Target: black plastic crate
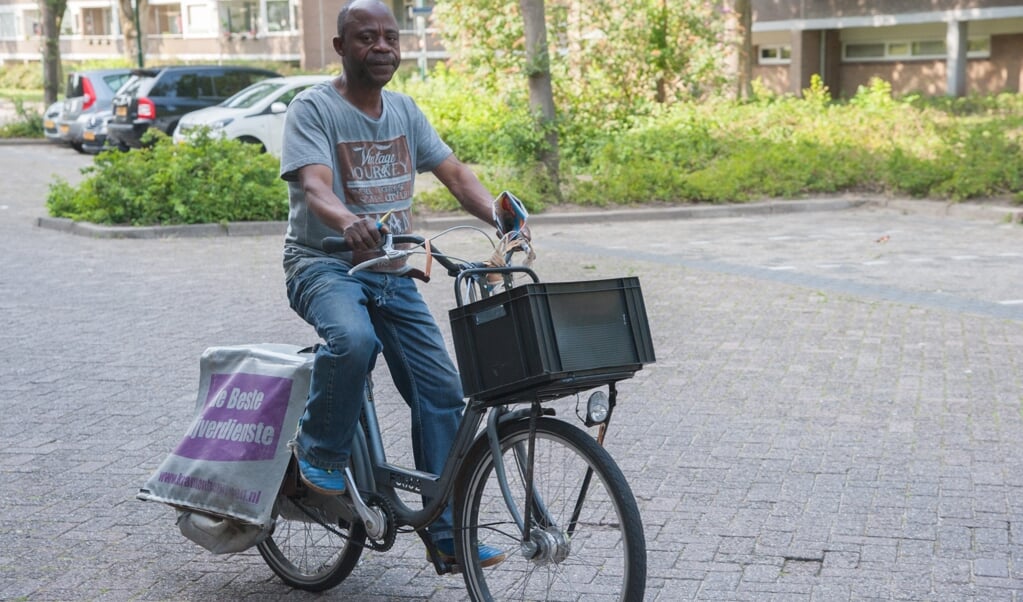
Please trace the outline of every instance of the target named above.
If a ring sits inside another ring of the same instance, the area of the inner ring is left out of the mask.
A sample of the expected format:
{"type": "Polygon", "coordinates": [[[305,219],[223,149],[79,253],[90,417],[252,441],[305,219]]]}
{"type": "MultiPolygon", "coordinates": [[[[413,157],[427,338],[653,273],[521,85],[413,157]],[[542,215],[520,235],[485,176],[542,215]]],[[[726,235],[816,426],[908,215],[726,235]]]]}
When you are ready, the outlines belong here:
{"type": "Polygon", "coordinates": [[[630,377],[644,365],[655,361],[646,313],[638,278],[628,277],[608,280],[526,284],[486,299],[452,309],[449,313],[457,361],[465,394],[476,400],[553,398],[630,377]]]}

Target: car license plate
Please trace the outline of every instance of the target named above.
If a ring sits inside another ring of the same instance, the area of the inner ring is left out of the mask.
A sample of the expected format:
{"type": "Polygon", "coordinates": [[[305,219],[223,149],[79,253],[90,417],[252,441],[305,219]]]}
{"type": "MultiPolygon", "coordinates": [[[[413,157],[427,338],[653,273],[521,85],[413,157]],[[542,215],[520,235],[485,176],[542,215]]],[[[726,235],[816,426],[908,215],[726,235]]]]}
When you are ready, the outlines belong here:
{"type": "Polygon", "coordinates": [[[116,114],[119,116],[126,116],[127,114],[127,106],[118,106],[116,110],[116,114]]]}
{"type": "Polygon", "coordinates": [[[51,120],[48,120],[44,121],[44,128],[49,129],[53,129],[55,125],[55,123],[51,120]]]}
{"type": "Polygon", "coordinates": [[[70,129],[68,125],[63,125],[59,126],[60,133],[68,133],[70,129]]]}
{"type": "Polygon", "coordinates": [[[94,133],[90,131],[87,131],[83,133],[83,139],[86,140],[91,141],[95,140],[95,133],[94,133]]]}

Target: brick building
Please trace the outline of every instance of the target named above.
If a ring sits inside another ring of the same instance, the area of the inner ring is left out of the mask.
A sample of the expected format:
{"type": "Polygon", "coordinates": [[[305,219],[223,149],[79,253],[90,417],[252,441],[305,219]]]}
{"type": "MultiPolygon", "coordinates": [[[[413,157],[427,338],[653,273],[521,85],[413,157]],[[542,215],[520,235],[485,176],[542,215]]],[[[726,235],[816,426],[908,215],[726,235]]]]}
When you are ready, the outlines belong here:
{"type": "MultiPolygon", "coordinates": [[[[916,92],[932,95],[1023,91],[1023,4],[1018,0],[893,0],[866,2],[861,0],[753,0],[754,73],[773,91],[796,93],[809,86],[811,76],[819,73],[835,95],[848,97],[875,75],[889,81],[897,94],[916,92]]],[[[143,16],[143,52],[146,64],[242,60],[288,61],[312,72],[338,63],[328,42],[335,32],[335,17],[344,0],[150,0],[143,16]]],[[[126,49],[120,32],[118,0],[70,0],[62,27],[61,54],[66,61],[135,56],[135,49],[126,49]]],[[[0,0],[0,62],[41,60],[39,1],[35,0],[0,0]]],[[[439,40],[426,26],[431,0],[389,0],[402,28],[403,59],[421,67],[447,56],[439,40]]]]}
{"type": "Polygon", "coordinates": [[[974,93],[1022,92],[1023,88],[1023,3],[1004,0],[886,0],[882,2],[864,2],[860,0],[753,0],[754,77],[759,77],[772,91],[796,93],[809,86],[812,75],[819,74],[835,96],[850,97],[874,75],[891,83],[895,94],[916,93],[959,96],[974,93]]]}

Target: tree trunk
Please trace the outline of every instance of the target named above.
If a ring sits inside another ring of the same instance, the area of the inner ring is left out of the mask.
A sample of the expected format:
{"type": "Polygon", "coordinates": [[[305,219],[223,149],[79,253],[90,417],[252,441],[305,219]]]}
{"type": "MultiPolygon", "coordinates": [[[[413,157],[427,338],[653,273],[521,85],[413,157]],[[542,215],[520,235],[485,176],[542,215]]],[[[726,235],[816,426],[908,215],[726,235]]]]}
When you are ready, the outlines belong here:
{"type": "Polygon", "coordinates": [[[57,101],[60,88],[61,75],[60,70],[61,65],[60,50],[60,31],[62,19],[66,8],[66,0],[41,0],[42,30],[44,42],[43,51],[43,66],[44,100],[47,106],[57,101]]]}
{"type": "Polygon", "coordinates": [[[139,45],[139,37],[141,33],[136,26],[135,6],[137,4],[140,15],[144,15],[149,2],[145,0],[118,0],[119,9],[119,20],[124,40],[123,52],[128,60],[136,63],[139,68],[143,67],[144,60],[139,45]]]}
{"type": "Polygon", "coordinates": [[[752,73],[753,61],[752,30],[752,13],[751,0],[734,0],[734,10],[736,22],[736,38],[738,64],[737,65],[737,87],[736,92],[737,98],[745,100],[752,98],[752,73]]]}
{"type": "Polygon", "coordinates": [[[546,146],[538,158],[545,168],[552,183],[554,193],[559,203],[562,199],[560,189],[560,161],[558,147],[558,136],[555,122],[556,116],[553,93],[547,37],[544,0],[519,0],[524,22],[526,61],[526,72],[528,79],[530,108],[538,115],[538,124],[545,133],[546,146]]]}

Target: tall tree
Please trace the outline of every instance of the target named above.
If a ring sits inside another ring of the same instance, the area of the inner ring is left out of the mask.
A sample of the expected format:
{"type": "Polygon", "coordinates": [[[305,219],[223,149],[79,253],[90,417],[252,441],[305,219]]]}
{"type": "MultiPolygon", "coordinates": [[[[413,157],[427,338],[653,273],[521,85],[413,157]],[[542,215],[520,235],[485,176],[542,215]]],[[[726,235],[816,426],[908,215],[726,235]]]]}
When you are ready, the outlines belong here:
{"type": "Polygon", "coordinates": [[[526,63],[525,73],[528,80],[530,106],[537,115],[539,127],[544,131],[546,143],[538,158],[544,165],[553,185],[553,190],[560,202],[560,160],[558,148],[558,133],[556,127],[556,111],[554,102],[544,0],[520,0],[524,31],[526,63]]]}
{"type": "MultiPolygon", "coordinates": [[[[636,103],[668,104],[713,91],[722,81],[720,32],[722,21],[718,2],[694,0],[546,0],[546,24],[555,52],[549,57],[557,106],[567,106],[605,116],[608,121],[624,119],[635,112],[636,103]]],[[[523,23],[520,4],[497,0],[438,0],[435,15],[453,62],[473,71],[475,76],[500,88],[502,79],[521,73],[525,56],[523,23]]]]}
{"type": "Polygon", "coordinates": [[[43,65],[44,99],[47,106],[57,101],[61,79],[60,34],[62,21],[67,5],[67,0],[40,0],[40,8],[42,16],[43,52],[43,65]]]}
{"type": "Polygon", "coordinates": [[[139,38],[141,34],[135,23],[141,24],[142,18],[136,18],[135,10],[139,10],[139,17],[146,14],[148,6],[148,0],[118,0],[119,8],[119,18],[121,30],[124,37],[124,49],[125,57],[130,61],[134,61],[138,53],[138,66],[142,67],[142,59],[139,47],[139,38]]]}
{"type": "Polygon", "coordinates": [[[753,63],[752,28],[752,13],[751,0],[733,0],[733,10],[736,27],[736,33],[734,41],[737,60],[736,71],[736,96],[740,99],[748,99],[752,97],[752,67],[753,63]]]}

